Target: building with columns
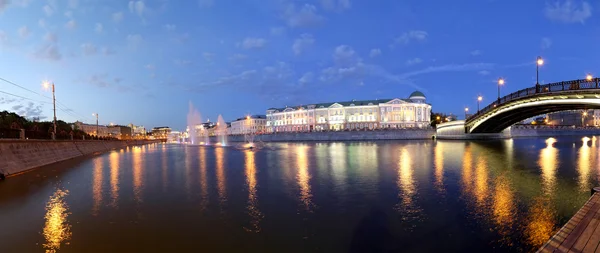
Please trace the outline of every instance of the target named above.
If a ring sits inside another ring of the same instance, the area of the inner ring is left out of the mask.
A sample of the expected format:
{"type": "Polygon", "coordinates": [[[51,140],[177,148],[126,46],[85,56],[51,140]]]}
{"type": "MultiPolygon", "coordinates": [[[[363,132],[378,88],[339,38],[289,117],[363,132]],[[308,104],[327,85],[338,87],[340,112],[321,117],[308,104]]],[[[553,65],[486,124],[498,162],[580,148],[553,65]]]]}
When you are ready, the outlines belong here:
{"type": "Polygon", "coordinates": [[[425,128],[430,126],[431,105],[426,103],[426,98],[424,94],[418,91],[414,91],[407,99],[394,98],[394,99],[355,100],[344,102],[337,102],[323,103],[281,108],[271,108],[266,111],[266,132],[302,132],[331,130],[335,131],[350,130],[381,129],[425,128]]]}
{"type": "Polygon", "coordinates": [[[243,118],[240,118],[236,120],[231,122],[231,126],[229,129],[229,134],[235,135],[242,134],[256,134],[265,133],[266,119],[265,115],[254,115],[252,116],[247,116],[243,118]]]}

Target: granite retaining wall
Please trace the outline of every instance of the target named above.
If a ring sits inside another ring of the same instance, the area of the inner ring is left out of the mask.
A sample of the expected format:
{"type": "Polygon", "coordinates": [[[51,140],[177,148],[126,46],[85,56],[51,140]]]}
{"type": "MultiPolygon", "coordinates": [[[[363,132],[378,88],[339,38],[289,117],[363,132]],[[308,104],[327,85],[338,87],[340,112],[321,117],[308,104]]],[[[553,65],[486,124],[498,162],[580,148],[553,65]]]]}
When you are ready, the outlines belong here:
{"type": "MultiPolygon", "coordinates": [[[[435,129],[408,129],[406,130],[365,131],[331,132],[288,133],[283,133],[259,135],[255,135],[255,141],[272,142],[293,142],[316,141],[320,142],[333,141],[364,141],[387,140],[414,140],[431,139],[435,133],[435,129]]],[[[245,140],[244,135],[231,135],[227,137],[229,142],[244,142],[245,140]]],[[[215,137],[211,137],[211,142],[214,143],[218,139],[215,137]]]]}
{"type": "Polygon", "coordinates": [[[596,135],[600,135],[600,129],[589,128],[587,129],[582,128],[566,129],[562,129],[532,128],[511,128],[511,135],[513,138],[524,137],[544,137],[567,136],[577,136],[596,135]]]}
{"type": "Polygon", "coordinates": [[[56,141],[34,140],[0,140],[0,173],[7,175],[23,172],[31,169],[74,158],[126,147],[134,145],[140,145],[152,143],[156,141],[95,141],[91,140],[83,141],[56,141]]]}

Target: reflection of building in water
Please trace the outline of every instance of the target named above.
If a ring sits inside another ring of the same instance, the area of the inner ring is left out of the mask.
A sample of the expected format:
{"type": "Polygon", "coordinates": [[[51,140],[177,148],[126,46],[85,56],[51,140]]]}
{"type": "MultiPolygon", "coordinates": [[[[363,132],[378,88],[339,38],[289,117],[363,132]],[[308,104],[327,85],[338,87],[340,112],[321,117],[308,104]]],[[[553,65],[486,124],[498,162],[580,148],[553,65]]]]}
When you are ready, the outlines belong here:
{"type": "Polygon", "coordinates": [[[201,205],[202,210],[206,209],[208,204],[209,199],[208,192],[207,168],[206,151],[206,149],[200,147],[199,151],[200,175],[199,174],[200,185],[201,205]]]}
{"type": "Polygon", "coordinates": [[[119,188],[119,153],[115,151],[114,151],[109,155],[110,169],[110,174],[111,196],[111,206],[116,207],[118,206],[119,188]]]}
{"type": "Polygon", "coordinates": [[[434,173],[435,177],[435,184],[436,188],[439,192],[444,190],[443,186],[444,166],[443,144],[442,142],[437,142],[435,143],[434,152],[434,165],[435,169],[434,173]]]}
{"type": "Polygon", "coordinates": [[[68,222],[69,210],[64,198],[68,195],[68,191],[64,191],[59,188],[51,197],[46,207],[45,222],[43,233],[46,242],[43,245],[47,253],[56,253],[60,248],[62,243],[67,243],[71,238],[71,226],[68,222]]]}
{"type": "Polygon", "coordinates": [[[320,131],[325,130],[364,129],[393,128],[421,128],[429,126],[431,110],[431,106],[425,102],[426,99],[423,93],[416,91],[410,95],[408,99],[401,99],[397,98],[391,99],[361,100],[363,101],[354,100],[345,102],[333,102],[327,103],[311,104],[304,106],[296,106],[281,108],[271,108],[267,110],[267,119],[266,126],[268,132],[320,131]]]}
{"type": "Polygon", "coordinates": [[[307,211],[312,212],[312,208],[314,204],[312,202],[312,195],[310,183],[311,176],[309,171],[307,157],[307,146],[303,145],[296,146],[296,154],[298,170],[297,178],[298,184],[300,188],[300,200],[303,204],[306,210],[307,211]]]}
{"type": "Polygon", "coordinates": [[[413,177],[413,163],[409,154],[405,147],[400,150],[400,155],[398,163],[398,181],[397,183],[400,190],[400,197],[402,201],[402,208],[405,208],[409,210],[415,208],[414,206],[413,199],[416,193],[416,185],[415,181],[413,177]]]}
{"type": "Polygon", "coordinates": [[[143,170],[142,153],[142,149],[139,147],[134,147],[132,148],[132,152],[133,160],[132,158],[133,174],[133,188],[134,198],[137,203],[142,202],[143,174],[142,176],[143,170]]]}
{"type": "Polygon", "coordinates": [[[224,165],[224,152],[223,148],[216,148],[215,150],[216,164],[216,168],[217,186],[218,194],[221,206],[222,209],[224,207],[223,206],[227,200],[226,185],[226,177],[224,165]]]}
{"type": "Polygon", "coordinates": [[[97,215],[101,205],[103,197],[102,195],[103,189],[102,190],[103,180],[103,159],[99,157],[94,160],[93,181],[92,183],[93,199],[92,215],[97,215]]]}
{"type": "Polygon", "coordinates": [[[578,164],[577,169],[579,173],[579,188],[581,192],[589,191],[592,187],[590,183],[590,166],[591,168],[590,161],[595,157],[595,152],[590,152],[590,148],[587,143],[590,141],[590,137],[582,137],[582,145],[578,153],[578,164]]]}

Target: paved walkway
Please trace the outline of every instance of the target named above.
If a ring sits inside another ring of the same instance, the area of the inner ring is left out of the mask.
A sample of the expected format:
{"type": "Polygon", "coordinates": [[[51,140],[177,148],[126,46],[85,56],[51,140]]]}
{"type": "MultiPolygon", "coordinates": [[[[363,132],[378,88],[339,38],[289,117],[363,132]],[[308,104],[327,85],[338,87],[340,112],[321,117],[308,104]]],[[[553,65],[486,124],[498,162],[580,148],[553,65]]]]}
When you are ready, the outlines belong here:
{"type": "Polygon", "coordinates": [[[597,246],[600,244],[600,193],[594,193],[590,199],[585,204],[569,221],[565,226],[564,226],[545,244],[541,248],[538,252],[600,252],[600,247],[597,246]]]}

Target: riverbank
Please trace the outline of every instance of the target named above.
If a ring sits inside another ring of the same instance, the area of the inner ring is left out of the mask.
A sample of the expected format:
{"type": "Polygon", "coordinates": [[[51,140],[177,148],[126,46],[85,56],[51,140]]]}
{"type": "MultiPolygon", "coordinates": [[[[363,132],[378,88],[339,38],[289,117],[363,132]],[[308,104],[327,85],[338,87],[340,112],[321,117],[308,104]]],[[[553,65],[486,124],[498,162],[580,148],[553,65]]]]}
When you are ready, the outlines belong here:
{"type": "Polygon", "coordinates": [[[110,150],[124,148],[128,146],[141,145],[158,142],[156,141],[145,141],[141,140],[123,141],[95,141],[91,140],[83,141],[64,141],[30,140],[0,140],[0,173],[8,176],[58,162],[84,156],[108,151],[110,150]]]}
{"type": "Polygon", "coordinates": [[[600,135],[600,129],[596,128],[583,128],[563,129],[541,128],[516,128],[512,127],[510,133],[512,138],[527,137],[546,137],[569,136],[577,136],[596,135],[600,135]]]}
{"type": "MultiPolygon", "coordinates": [[[[317,141],[321,142],[326,141],[365,141],[388,140],[416,140],[431,139],[435,133],[435,129],[405,129],[401,130],[364,131],[315,132],[285,133],[258,135],[254,137],[254,141],[272,142],[298,142],[317,141]]],[[[231,135],[227,137],[229,142],[245,142],[245,135],[231,135]]],[[[211,142],[217,142],[217,137],[211,137],[211,142]]]]}

